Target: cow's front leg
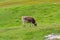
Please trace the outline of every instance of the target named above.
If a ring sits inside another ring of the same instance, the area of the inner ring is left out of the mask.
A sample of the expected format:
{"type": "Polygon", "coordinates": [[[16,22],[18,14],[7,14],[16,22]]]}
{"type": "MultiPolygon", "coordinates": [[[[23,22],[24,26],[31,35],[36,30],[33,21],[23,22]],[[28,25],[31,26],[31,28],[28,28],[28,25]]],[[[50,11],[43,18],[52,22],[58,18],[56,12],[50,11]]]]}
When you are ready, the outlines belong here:
{"type": "Polygon", "coordinates": [[[33,23],[30,23],[30,27],[34,26],[33,25],[33,23]]]}

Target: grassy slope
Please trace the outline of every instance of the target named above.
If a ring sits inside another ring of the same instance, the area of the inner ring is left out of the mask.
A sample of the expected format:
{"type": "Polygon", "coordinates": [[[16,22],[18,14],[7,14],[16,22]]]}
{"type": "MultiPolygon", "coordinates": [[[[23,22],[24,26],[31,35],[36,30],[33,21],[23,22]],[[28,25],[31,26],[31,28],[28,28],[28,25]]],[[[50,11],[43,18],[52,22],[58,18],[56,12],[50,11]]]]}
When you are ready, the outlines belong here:
{"type": "Polygon", "coordinates": [[[60,24],[59,26],[60,22],[60,10],[59,12],[60,8],[60,4],[38,4],[41,2],[46,2],[44,3],[49,2],[60,2],[60,0],[24,0],[26,1],[22,0],[0,0],[0,8],[1,6],[0,11],[0,40],[44,40],[44,36],[48,34],[53,33],[60,34],[60,24]],[[36,19],[38,26],[36,27],[32,26],[34,27],[29,27],[29,25],[25,25],[28,27],[22,27],[21,24],[21,16],[24,16],[22,15],[32,16],[36,19]],[[4,8],[7,4],[7,7],[9,5],[13,5],[13,8],[12,6],[4,8]],[[19,4],[20,5],[22,5],[23,6],[17,6],[19,4]],[[17,4],[16,7],[14,4],[17,4]],[[26,4],[28,4],[28,5],[25,5],[26,4]],[[33,5],[29,5],[30,4],[31,4],[33,5]],[[23,5],[21,4],[24,4],[24,5],[23,5]]]}
{"type": "Polygon", "coordinates": [[[45,23],[51,25],[49,24],[59,23],[60,22],[59,19],[60,21],[59,17],[60,19],[59,13],[60,15],[59,9],[60,11],[60,5],[58,4],[40,4],[36,5],[32,5],[20,6],[19,6],[7,8],[0,8],[0,20],[1,18],[0,23],[1,28],[3,25],[3,27],[6,26],[13,26],[20,25],[21,20],[21,16],[25,15],[30,16],[31,16],[35,17],[37,21],[39,24],[37,25],[43,24],[44,26],[45,23]]]}
{"type": "Polygon", "coordinates": [[[60,14],[59,16],[60,12],[59,9],[60,11],[60,4],[35,4],[33,5],[28,5],[16,6],[5,8],[0,8],[0,40],[44,40],[44,36],[48,34],[53,33],[60,34],[60,24],[59,26],[60,22],[60,14]],[[28,27],[22,27],[21,24],[21,16],[26,16],[24,15],[28,16],[32,16],[36,19],[38,26],[36,27],[32,26],[34,27],[29,27],[29,25],[25,25],[28,27]]]}
{"type": "Polygon", "coordinates": [[[8,6],[11,5],[11,6],[14,5],[26,5],[29,4],[27,5],[32,4],[36,4],[47,3],[58,3],[59,5],[60,1],[60,0],[0,0],[0,7],[8,6]]]}
{"type": "Polygon", "coordinates": [[[35,1],[46,2],[60,2],[60,0],[0,0],[0,2],[11,2],[22,1],[35,1]]]}

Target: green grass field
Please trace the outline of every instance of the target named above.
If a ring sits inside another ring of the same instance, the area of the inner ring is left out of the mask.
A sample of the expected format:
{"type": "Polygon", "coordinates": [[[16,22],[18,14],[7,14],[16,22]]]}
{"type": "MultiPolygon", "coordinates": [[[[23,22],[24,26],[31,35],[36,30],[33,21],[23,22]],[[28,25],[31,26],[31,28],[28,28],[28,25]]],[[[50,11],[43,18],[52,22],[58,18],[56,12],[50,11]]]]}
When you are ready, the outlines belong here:
{"type": "Polygon", "coordinates": [[[0,40],[44,40],[44,36],[50,34],[51,33],[60,34],[60,4],[52,4],[48,3],[50,4],[47,3],[45,4],[39,4],[25,5],[15,5],[17,6],[13,5],[15,6],[5,7],[0,7],[0,40]],[[32,26],[31,28],[29,24],[26,24],[26,27],[23,27],[21,23],[21,16],[31,16],[35,18],[38,25],[37,27],[32,26]]]}

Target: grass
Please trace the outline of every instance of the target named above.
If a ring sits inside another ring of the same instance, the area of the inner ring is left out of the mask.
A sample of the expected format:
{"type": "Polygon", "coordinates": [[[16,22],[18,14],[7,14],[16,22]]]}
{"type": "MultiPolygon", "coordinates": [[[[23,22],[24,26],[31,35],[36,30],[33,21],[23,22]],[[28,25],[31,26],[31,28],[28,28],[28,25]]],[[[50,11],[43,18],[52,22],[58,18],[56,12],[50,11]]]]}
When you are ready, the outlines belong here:
{"type": "Polygon", "coordinates": [[[60,14],[59,16],[60,12],[59,9],[60,11],[60,4],[33,4],[31,5],[24,5],[18,6],[8,7],[4,7],[0,8],[0,40],[44,40],[44,36],[50,34],[51,33],[60,34],[60,24],[59,26],[60,22],[60,14]],[[35,18],[38,25],[37,27],[32,26],[34,27],[31,27],[28,25],[30,24],[26,24],[26,27],[22,27],[21,22],[21,16],[31,16],[35,18]]]}
{"type": "Polygon", "coordinates": [[[6,26],[4,27],[8,26],[6,27],[11,26],[13,26],[20,25],[21,21],[21,16],[32,16],[38,21],[36,22],[40,24],[37,25],[44,24],[42,25],[47,24],[51,25],[49,24],[59,23],[60,22],[60,18],[59,13],[60,15],[59,9],[60,11],[60,5],[58,4],[39,4],[41,5],[37,4],[39,5],[34,5],[20,6],[13,7],[9,8],[11,7],[5,8],[0,8],[0,20],[1,18],[0,23],[0,27],[4,26],[2,27],[6,26]]]}
{"type": "Polygon", "coordinates": [[[14,2],[19,1],[33,1],[44,2],[60,2],[60,0],[0,0],[0,2],[12,2],[16,1],[14,2]]]}
{"type": "Polygon", "coordinates": [[[44,40],[44,36],[50,34],[50,33],[60,34],[60,32],[59,32],[60,30],[57,30],[55,28],[48,28],[49,29],[45,28],[45,29],[37,28],[37,27],[25,27],[25,28],[24,27],[20,27],[16,29],[16,28],[15,29],[14,28],[6,28],[6,29],[3,29],[3,30],[2,29],[0,30],[0,40],[44,40]],[[2,31],[1,31],[2,30],[2,31]]]}
{"type": "Polygon", "coordinates": [[[56,3],[60,4],[60,0],[0,0],[0,7],[10,6],[8,5],[12,6],[17,5],[25,5],[36,4],[48,3],[56,3]]]}

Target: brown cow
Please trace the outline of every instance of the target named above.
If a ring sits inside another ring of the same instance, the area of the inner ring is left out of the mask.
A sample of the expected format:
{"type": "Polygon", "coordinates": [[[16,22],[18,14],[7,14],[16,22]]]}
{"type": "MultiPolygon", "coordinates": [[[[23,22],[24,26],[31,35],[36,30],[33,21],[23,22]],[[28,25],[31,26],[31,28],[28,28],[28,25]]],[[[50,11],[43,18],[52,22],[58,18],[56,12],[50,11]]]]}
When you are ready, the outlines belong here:
{"type": "Polygon", "coordinates": [[[37,26],[36,22],[34,18],[30,16],[22,16],[22,25],[23,23],[24,27],[26,22],[32,24],[30,25],[31,27],[33,23],[35,27],[36,26],[37,26]]]}

